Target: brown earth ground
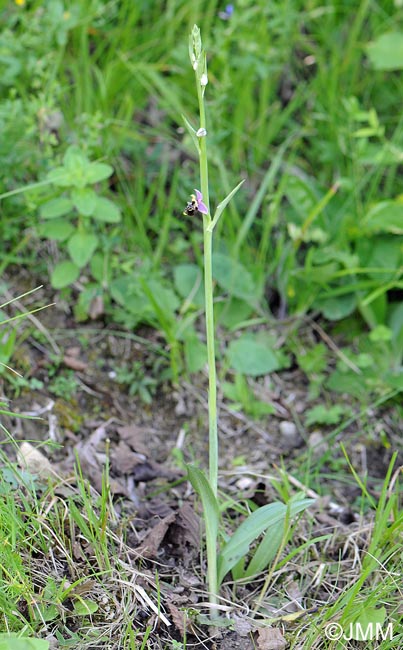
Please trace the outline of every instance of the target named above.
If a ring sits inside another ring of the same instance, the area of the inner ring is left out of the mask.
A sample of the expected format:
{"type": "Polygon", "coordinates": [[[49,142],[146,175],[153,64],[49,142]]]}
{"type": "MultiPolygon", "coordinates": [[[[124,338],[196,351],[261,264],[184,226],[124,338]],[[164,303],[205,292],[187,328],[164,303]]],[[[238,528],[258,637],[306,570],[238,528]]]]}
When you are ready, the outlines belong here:
{"type": "MultiPolygon", "coordinates": [[[[185,462],[195,462],[206,468],[208,456],[206,377],[202,374],[174,388],[161,384],[150,406],[128,393],[128,387],[116,382],[116,368],[139,361],[147,368],[164,342],[155,330],[137,331],[135,337],[98,322],[76,325],[67,303],[59,299],[55,305],[21,323],[21,339],[12,364],[28,380],[42,381],[41,388],[13,390],[3,372],[3,394],[13,398],[8,407],[16,413],[39,416],[40,420],[5,418],[3,423],[16,441],[28,441],[42,452],[60,478],[59,494],[62,499],[67,485],[74,491],[74,468],[76,457],[94,492],[101,492],[103,471],[108,458],[113,511],[109,524],[111,535],[120,540],[121,560],[130,565],[134,583],[134,626],[143,631],[151,625],[150,648],[169,648],[187,636],[187,647],[248,650],[284,647],[284,635],[309,624],[310,612],[335,598],[334,584],[318,580],[322,563],[344,566],[344,576],[337,575],[337,593],[348,583],[357,550],[367,547],[370,523],[353,512],[352,504],[362,493],[354,479],[341,484],[332,469],[336,457],[343,458],[338,442],[342,441],[359,476],[368,471],[367,487],[374,496],[378,495],[394,449],[402,453],[402,436],[392,406],[359,414],[337,433],[330,429],[308,434],[301,423],[307,404],[307,380],[299,369],[283,371],[260,385],[261,398],[275,405],[275,413],[258,421],[232,411],[220,396],[219,432],[220,436],[220,491],[235,502],[250,500],[261,506],[280,497],[274,483],[287,481],[294,491],[300,490],[318,499],[294,529],[293,547],[326,534],[329,539],[312,545],[301,558],[297,556],[272,575],[271,585],[255,618],[251,616],[264,582],[265,575],[235,590],[229,581],[222,588],[222,613],[231,624],[232,630],[208,630],[195,615],[208,612],[205,577],[205,558],[200,552],[200,506],[186,478],[185,462]],[[293,474],[307,457],[320,467],[321,498],[308,489],[293,474]],[[381,423],[391,445],[386,449],[375,435],[370,441],[363,431],[369,419],[381,423]],[[279,639],[264,637],[258,621],[271,617],[279,639]],[[67,377],[67,397],[53,394],[52,382],[57,375],[67,377]],[[155,604],[157,595],[160,603],[156,609],[144,597],[144,590],[155,604]],[[158,589],[154,572],[158,571],[158,589]]],[[[122,604],[118,587],[93,585],[93,596],[101,605],[96,617],[107,627],[112,602],[117,622],[122,604]]],[[[91,548],[87,542],[76,540],[77,575],[84,575],[91,548]]],[[[14,444],[2,444],[12,460],[16,457],[14,444]]],[[[35,305],[50,301],[43,295],[35,295],[35,305]]],[[[64,563],[58,562],[61,573],[72,580],[64,563]]],[[[109,634],[109,641],[88,647],[114,647],[109,634]]]]}

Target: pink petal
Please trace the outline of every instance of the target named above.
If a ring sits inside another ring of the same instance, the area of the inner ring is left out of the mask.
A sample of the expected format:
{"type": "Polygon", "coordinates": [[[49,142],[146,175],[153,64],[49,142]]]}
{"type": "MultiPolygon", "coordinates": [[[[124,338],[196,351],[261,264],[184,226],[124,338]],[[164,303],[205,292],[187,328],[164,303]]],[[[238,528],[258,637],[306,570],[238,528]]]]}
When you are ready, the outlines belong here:
{"type": "Polygon", "coordinates": [[[196,198],[198,206],[198,210],[203,214],[208,214],[208,209],[204,202],[203,201],[203,196],[201,192],[199,190],[195,189],[196,198]]]}

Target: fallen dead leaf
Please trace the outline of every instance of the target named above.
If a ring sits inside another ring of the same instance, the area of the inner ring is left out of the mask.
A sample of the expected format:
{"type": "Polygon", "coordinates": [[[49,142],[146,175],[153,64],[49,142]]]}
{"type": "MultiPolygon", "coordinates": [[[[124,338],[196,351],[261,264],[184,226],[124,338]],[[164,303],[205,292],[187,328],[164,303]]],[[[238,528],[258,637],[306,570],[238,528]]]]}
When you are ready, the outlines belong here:
{"type": "Polygon", "coordinates": [[[142,454],[145,456],[149,456],[149,449],[145,442],[145,438],[147,433],[145,429],[133,424],[125,426],[116,428],[121,439],[135,451],[142,454]]]}
{"type": "Polygon", "coordinates": [[[87,363],[80,359],[81,351],[80,347],[74,346],[75,347],[70,347],[66,349],[65,354],[63,358],[63,363],[68,367],[72,369],[77,371],[81,371],[87,368],[87,363]]]}
{"type": "Polygon", "coordinates": [[[68,367],[76,371],[82,371],[86,369],[88,365],[87,363],[83,361],[72,356],[65,355],[63,358],[63,363],[68,367]]]}
{"type": "Polygon", "coordinates": [[[169,529],[169,540],[175,544],[182,547],[188,544],[193,547],[199,547],[200,543],[200,521],[193,508],[189,503],[185,503],[180,509],[175,519],[169,529]]]}
{"type": "Polygon", "coordinates": [[[279,628],[269,627],[259,628],[257,642],[257,648],[260,650],[282,650],[287,646],[287,642],[279,628]]]}
{"type": "MultiPolygon", "coordinates": [[[[83,473],[89,480],[92,486],[100,493],[102,492],[103,480],[103,473],[106,461],[105,450],[100,446],[106,436],[106,430],[105,425],[101,425],[85,440],[78,443],[75,447],[83,473]]],[[[109,480],[110,493],[123,495],[133,501],[133,495],[128,493],[125,485],[119,481],[110,477],[109,480]]]]}
{"type": "Polygon", "coordinates": [[[95,296],[91,301],[88,313],[91,319],[91,320],[95,320],[101,316],[104,315],[105,311],[104,306],[104,302],[102,296],[95,296]]]}
{"type": "Polygon", "coordinates": [[[111,465],[114,470],[120,474],[131,474],[136,466],[145,462],[145,458],[144,455],[134,452],[130,446],[125,441],[121,440],[111,451],[111,465]]]}
{"type": "Polygon", "coordinates": [[[171,513],[159,522],[147,533],[139,547],[136,548],[136,552],[140,554],[143,558],[152,559],[156,557],[160,546],[166,534],[169,527],[175,520],[177,515],[175,513],[171,513]]]}
{"type": "Polygon", "coordinates": [[[28,442],[22,442],[17,455],[17,461],[21,468],[40,477],[41,479],[45,479],[56,476],[56,474],[50,462],[41,451],[28,442]]]}
{"type": "Polygon", "coordinates": [[[167,600],[166,604],[170,613],[172,621],[181,634],[184,635],[186,631],[192,633],[193,629],[190,621],[187,615],[186,610],[180,610],[171,600],[167,600]]]}

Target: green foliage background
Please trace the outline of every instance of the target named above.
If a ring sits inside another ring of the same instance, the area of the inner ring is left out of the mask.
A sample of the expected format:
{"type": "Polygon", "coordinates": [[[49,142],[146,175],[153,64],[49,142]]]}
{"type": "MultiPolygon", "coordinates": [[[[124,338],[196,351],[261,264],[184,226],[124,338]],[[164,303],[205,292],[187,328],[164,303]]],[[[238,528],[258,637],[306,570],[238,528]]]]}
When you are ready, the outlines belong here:
{"type": "MultiPolygon", "coordinates": [[[[188,34],[194,22],[200,25],[209,59],[208,120],[212,204],[216,205],[242,177],[247,180],[220,224],[214,263],[217,296],[226,298],[227,307],[216,306],[221,325],[231,330],[253,317],[319,315],[339,325],[344,334],[370,332],[385,375],[400,368],[403,347],[402,260],[403,200],[398,176],[403,153],[402,117],[397,108],[402,89],[403,14],[398,2],[347,2],[238,0],[230,12],[216,0],[151,2],[112,1],[68,2],[6,2],[1,13],[0,58],[1,193],[3,197],[0,230],[3,249],[1,270],[19,264],[49,279],[74,303],[76,320],[86,320],[95,299],[102,299],[108,318],[131,329],[144,322],[162,330],[170,347],[172,373],[176,379],[181,369],[179,341],[189,370],[198,370],[204,362],[194,324],[201,305],[201,225],[182,216],[182,209],[198,181],[197,162],[182,115],[196,128],[196,102],[188,56],[188,34]],[[69,159],[81,162],[89,180],[83,183],[81,173],[63,183],[55,177],[69,159]],[[90,165],[110,169],[109,174],[91,176],[90,165]],[[49,240],[56,257],[50,260],[41,242],[49,240]],[[71,288],[81,274],[81,294],[71,288]]],[[[268,368],[251,368],[252,376],[267,372],[280,363],[271,357],[268,368]]],[[[243,361],[252,352],[247,348],[235,370],[245,371],[243,361]]],[[[359,353],[366,354],[366,341],[361,341],[359,353]]]]}

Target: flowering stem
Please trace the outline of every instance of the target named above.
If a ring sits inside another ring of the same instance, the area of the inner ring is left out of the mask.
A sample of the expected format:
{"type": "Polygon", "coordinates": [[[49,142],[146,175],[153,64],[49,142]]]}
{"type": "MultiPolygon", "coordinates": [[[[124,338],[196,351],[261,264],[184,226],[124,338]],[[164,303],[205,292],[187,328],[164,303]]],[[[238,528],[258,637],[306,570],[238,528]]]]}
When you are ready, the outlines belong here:
{"type": "MultiPolygon", "coordinates": [[[[212,255],[213,230],[208,229],[212,222],[210,211],[208,175],[208,165],[206,139],[206,119],[204,101],[204,92],[207,81],[207,71],[204,52],[201,48],[200,31],[195,26],[191,38],[192,48],[196,53],[195,58],[197,66],[193,65],[195,72],[199,111],[200,125],[198,143],[201,191],[204,203],[207,209],[207,214],[203,214],[204,254],[205,313],[209,385],[208,390],[209,436],[209,483],[214,496],[217,497],[218,471],[218,444],[217,411],[216,369],[215,348],[214,307],[213,296],[212,255]]],[[[218,613],[214,607],[218,602],[217,551],[217,539],[213,539],[207,536],[207,562],[208,584],[210,595],[210,600],[213,606],[211,616],[212,620],[217,617],[218,613]]]]}
{"type": "MultiPolygon", "coordinates": [[[[199,155],[201,190],[206,205],[209,211],[208,215],[203,215],[204,253],[205,312],[209,384],[208,395],[209,429],[209,482],[214,495],[217,496],[218,471],[218,446],[217,413],[216,368],[215,349],[215,337],[213,291],[212,266],[212,252],[213,232],[207,229],[211,222],[209,198],[208,175],[208,167],[206,137],[201,137],[199,141],[200,145],[199,155]]],[[[206,129],[205,110],[201,85],[197,83],[200,119],[200,129],[206,129]]]]}

